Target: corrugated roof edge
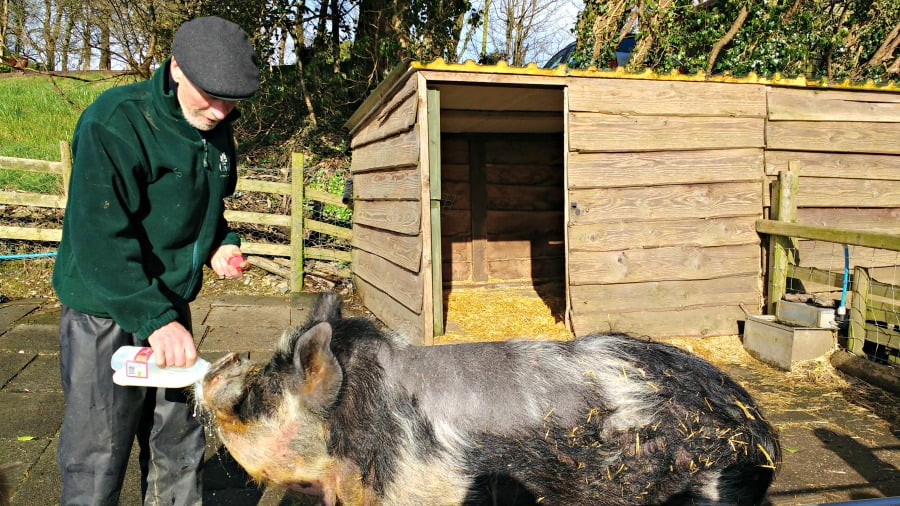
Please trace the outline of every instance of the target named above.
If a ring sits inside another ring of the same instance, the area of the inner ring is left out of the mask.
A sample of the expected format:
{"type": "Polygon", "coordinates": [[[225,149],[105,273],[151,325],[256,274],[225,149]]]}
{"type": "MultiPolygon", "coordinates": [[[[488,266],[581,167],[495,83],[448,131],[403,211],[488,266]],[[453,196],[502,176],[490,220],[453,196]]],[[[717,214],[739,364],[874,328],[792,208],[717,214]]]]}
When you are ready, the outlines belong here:
{"type": "Polygon", "coordinates": [[[524,67],[512,66],[503,61],[492,65],[481,65],[470,59],[463,63],[448,63],[439,58],[429,63],[411,61],[400,63],[366,99],[344,125],[352,133],[368,117],[376,103],[392,93],[394,89],[409,73],[421,70],[545,76],[568,77],[592,77],[676,81],[744,83],[811,88],[900,92],[900,83],[893,80],[877,84],[873,79],[855,82],[848,79],[841,81],[831,81],[826,78],[818,79],[811,79],[804,76],[792,77],[784,77],[779,72],[770,77],[760,76],[752,72],[745,76],[734,76],[729,73],[709,75],[702,71],[692,74],[685,74],[675,71],[668,73],[657,73],[649,69],[635,73],[626,72],[623,67],[607,70],[600,70],[593,66],[586,69],[570,69],[567,65],[563,64],[551,69],[542,68],[533,62],[524,67]]]}
{"type": "Polygon", "coordinates": [[[804,76],[786,77],[777,72],[771,77],[760,76],[752,72],[745,76],[734,76],[729,73],[708,75],[702,71],[692,74],[685,74],[675,71],[668,73],[657,73],[650,69],[646,69],[640,72],[630,73],[625,71],[624,67],[606,70],[600,70],[593,66],[586,69],[570,69],[564,63],[552,69],[539,68],[534,62],[522,67],[511,66],[502,61],[493,65],[481,65],[471,60],[459,64],[446,62],[439,58],[429,63],[413,61],[409,64],[414,68],[422,70],[447,71],[466,71],[473,72],[560,76],[667,80],[748,83],[806,87],[874,90],[881,91],[900,91],[900,83],[892,80],[877,84],[873,79],[855,82],[848,79],[839,82],[822,79],[812,79],[804,76]]]}

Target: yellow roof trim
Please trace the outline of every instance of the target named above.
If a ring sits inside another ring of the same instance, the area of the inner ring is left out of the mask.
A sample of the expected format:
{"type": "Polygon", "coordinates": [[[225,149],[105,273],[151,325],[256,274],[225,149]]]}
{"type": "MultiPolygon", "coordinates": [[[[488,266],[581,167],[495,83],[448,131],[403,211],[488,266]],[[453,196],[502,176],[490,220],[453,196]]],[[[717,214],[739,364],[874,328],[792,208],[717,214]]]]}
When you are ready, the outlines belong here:
{"type": "Polygon", "coordinates": [[[539,68],[534,62],[524,67],[510,66],[504,61],[491,65],[481,65],[470,59],[463,63],[446,63],[443,59],[438,58],[429,63],[414,61],[410,63],[411,67],[418,70],[447,71],[565,77],[596,77],[651,80],[709,82],[745,83],[800,87],[852,89],[880,91],[900,91],[900,84],[892,80],[880,84],[870,79],[863,82],[853,82],[848,79],[838,82],[833,82],[826,79],[811,80],[804,76],[794,77],[783,77],[779,72],[770,77],[759,76],[752,72],[745,76],[734,76],[729,73],[709,75],[702,71],[692,74],[684,74],[674,71],[667,73],[657,73],[648,69],[641,72],[629,73],[623,67],[607,70],[600,70],[593,66],[583,70],[568,68],[564,63],[552,69],[539,68]]]}

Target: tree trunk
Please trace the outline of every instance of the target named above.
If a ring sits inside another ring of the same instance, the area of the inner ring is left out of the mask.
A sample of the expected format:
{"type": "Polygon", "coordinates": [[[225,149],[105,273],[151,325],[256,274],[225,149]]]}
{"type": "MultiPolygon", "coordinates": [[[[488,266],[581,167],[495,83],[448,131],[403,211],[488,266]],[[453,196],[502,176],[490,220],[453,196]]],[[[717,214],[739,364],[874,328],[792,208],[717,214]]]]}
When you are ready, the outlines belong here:
{"type": "Polygon", "coordinates": [[[44,65],[46,69],[51,71],[55,69],[58,32],[58,26],[53,23],[54,6],[52,0],[44,0],[44,8],[43,25],[42,29],[43,33],[43,45],[44,65]]]}
{"type": "Polygon", "coordinates": [[[397,40],[398,34],[392,32],[391,22],[393,17],[391,14],[393,3],[389,0],[360,0],[355,42],[352,53],[350,74],[356,78],[354,95],[362,98],[366,96],[369,89],[380,81],[381,74],[386,71],[387,59],[380,49],[383,40],[397,40]]]}
{"type": "Polygon", "coordinates": [[[489,30],[489,26],[490,0],[485,0],[484,8],[483,13],[483,23],[482,38],[481,51],[479,56],[483,60],[487,57],[487,42],[489,30]]]}
{"type": "Polygon", "coordinates": [[[21,56],[26,51],[25,40],[27,17],[27,11],[24,2],[16,2],[11,9],[11,14],[13,18],[11,25],[14,27],[13,34],[14,43],[12,51],[15,56],[21,56]]]}
{"type": "Polygon", "coordinates": [[[90,8],[87,4],[82,7],[83,21],[81,31],[81,41],[82,41],[79,66],[82,71],[86,71],[90,70],[92,52],[91,43],[91,28],[92,24],[88,21],[91,17],[90,8]]]}
{"type": "Polygon", "coordinates": [[[9,0],[3,0],[0,3],[0,57],[4,56],[7,52],[7,48],[6,44],[7,40],[7,28],[9,24],[9,0]]]}
{"type": "Polygon", "coordinates": [[[99,69],[108,71],[111,70],[111,30],[108,21],[104,20],[100,24],[100,37],[99,44],[100,52],[99,69]]]}
{"type": "Polygon", "coordinates": [[[340,26],[341,16],[339,0],[332,0],[330,13],[331,21],[331,51],[333,62],[333,75],[339,75],[341,71],[340,26]]]}
{"type": "Polygon", "coordinates": [[[321,0],[317,15],[316,26],[312,46],[313,51],[318,51],[323,50],[326,44],[327,34],[329,15],[329,5],[332,3],[331,0],[321,0]]]}
{"type": "Polygon", "coordinates": [[[72,40],[72,35],[74,31],[74,25],[75,19],[71,16],[69,16],[66,21],[65,28],[63,32],[60,62],[60,69],[64,72],[70,69],[71,50],[72,40]]]}

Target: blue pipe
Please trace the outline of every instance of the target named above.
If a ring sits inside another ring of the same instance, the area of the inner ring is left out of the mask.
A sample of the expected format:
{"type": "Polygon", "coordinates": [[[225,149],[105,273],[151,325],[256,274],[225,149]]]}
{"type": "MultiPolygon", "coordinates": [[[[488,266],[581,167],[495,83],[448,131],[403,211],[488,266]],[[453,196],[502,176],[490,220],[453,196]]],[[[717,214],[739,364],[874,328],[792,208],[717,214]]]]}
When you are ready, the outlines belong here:
{"type": "Polygon", "coordinates": [[[56,256],[58,252],[48,252],[44,253],[36,253],[22,254],[4,255],[0,256],[0,261],[7,260],[12,260],[33,258],[44,257],[56,256]]]}
{"type": "Polygon", "coordinates": [[[842,289],[840,302],[836,312],[836,316],[843,316],[846,312],[845,300],[849,282],[849,249],[847,244],[843,245],[844,255],[844,268],[842,289]]]}

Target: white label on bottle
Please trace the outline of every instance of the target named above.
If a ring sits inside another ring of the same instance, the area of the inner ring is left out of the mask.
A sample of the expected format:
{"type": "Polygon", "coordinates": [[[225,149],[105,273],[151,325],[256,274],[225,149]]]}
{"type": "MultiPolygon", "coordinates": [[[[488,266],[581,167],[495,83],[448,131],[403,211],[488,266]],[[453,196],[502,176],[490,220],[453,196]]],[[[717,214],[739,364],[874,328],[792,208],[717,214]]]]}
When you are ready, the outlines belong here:
{"type": "Polygon", "coordinates": [[[145,378],[148,377],[148,363],[144,362],[126,361],[126,376],[131,377],[145,378]]]}

